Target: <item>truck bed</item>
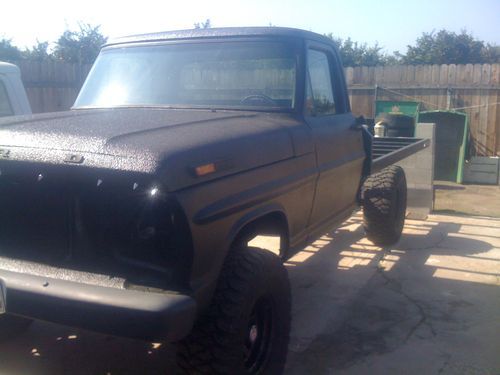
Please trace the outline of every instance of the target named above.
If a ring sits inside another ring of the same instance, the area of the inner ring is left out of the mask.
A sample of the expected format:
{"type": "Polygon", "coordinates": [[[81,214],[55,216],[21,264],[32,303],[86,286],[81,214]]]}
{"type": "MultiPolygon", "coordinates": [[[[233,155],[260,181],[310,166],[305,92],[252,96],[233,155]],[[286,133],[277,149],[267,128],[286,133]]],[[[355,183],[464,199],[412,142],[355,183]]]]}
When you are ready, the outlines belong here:
{"type": "Polygon", "coordinates": [[[372,143],[372,158],[371,173],[375,173],[380,171],[390,165],[394,164],[407,157],[429,146],[430,144],[430,140],[410,137],[374,137],[372,143]]]}

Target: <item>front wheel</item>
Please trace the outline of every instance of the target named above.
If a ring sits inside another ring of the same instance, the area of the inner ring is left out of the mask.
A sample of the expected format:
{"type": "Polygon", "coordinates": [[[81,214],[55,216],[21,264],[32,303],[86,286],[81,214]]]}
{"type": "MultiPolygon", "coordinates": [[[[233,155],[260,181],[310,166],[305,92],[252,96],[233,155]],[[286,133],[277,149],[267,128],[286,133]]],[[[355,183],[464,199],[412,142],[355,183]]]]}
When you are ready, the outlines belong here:
{"type": "Polygon", "coordinates": [[[405,174],[403,169],[398,166],[391,166],[384,169],[380,172],[372,175],[364,182],[361,193],[364,221],[364,228],[368,239],[378,246],[387,246],[395,244],[400,238],[404,226],[407,200],[407,187],[405,174]]]}
{"type": "Polygon", "coordinates": [[[229,253],[223,267],[211,305],[208,310],[195,325],[191,334],[179,344],[178,360],[180,367],[188,373],[206,374],[279,374],[283,372],[288,350],[291,314],[291,299],[290,288],[287,272],[279,257],[266,250],[248,247],[234,250],[229,253]]]}

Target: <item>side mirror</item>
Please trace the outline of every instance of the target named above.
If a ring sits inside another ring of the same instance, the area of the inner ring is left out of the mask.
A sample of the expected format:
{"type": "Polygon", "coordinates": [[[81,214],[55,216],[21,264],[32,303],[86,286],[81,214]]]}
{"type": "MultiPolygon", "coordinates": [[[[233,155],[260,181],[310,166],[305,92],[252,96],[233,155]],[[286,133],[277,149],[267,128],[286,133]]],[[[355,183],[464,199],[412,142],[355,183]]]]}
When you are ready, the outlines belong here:
{"type": "Polygon", "coordinates": [[[357,117],[356,118],[356,124],[363,125],[367,124],[366,123],[366,121],[364,117],[365,116],[359,116],[357,117]]]}

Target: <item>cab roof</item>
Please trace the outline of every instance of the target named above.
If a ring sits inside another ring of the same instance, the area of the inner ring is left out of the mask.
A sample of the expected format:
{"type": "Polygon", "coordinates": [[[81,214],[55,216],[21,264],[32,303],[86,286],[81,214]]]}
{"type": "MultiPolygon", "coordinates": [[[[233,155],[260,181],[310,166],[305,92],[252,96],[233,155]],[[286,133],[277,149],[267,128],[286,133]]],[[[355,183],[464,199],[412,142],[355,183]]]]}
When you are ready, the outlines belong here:
{"type": "Polygon", "coordinates": [[[111,39],[104,46],[133,43],[180,40],[204,39],[246,37],[256,37],[269,36],[286,37],[306,39],[332,44],[331,39],[316,33],[299,29],[279,27],[230,27],[226,28],[217,28],[197,29],[181,30],[135,35],[111,39]]]}
{"type": "Polygon", "coordinates": [[[19,74],[20,72],[19,68],[15,65],[10,63],[0,61],[0,73],[6,74],[10,73],[19,74]]]}

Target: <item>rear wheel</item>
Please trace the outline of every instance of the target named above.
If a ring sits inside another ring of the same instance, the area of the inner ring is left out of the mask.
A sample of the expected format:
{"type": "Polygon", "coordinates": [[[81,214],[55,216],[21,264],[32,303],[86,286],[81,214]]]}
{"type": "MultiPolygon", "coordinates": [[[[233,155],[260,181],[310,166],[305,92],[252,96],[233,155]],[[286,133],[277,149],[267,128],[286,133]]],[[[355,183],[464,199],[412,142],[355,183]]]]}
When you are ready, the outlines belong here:
{"type": "Polygon", "coordinates": [[[370,176],[364,183],[361,196],[363,205],[364,227],[367,237],[370,240],[375,244],[381,246],[387,246],[392,245],[398,241],[401,235],[404,226],[407,198],[407,190],[405,174],[403,169],[398,166],[390,166],[377,173],[370,176]]]}
{"type": "Polygon", "coordinates": [[[12,338],[28,329],[32,322],[32,320],[25,318],[20,317],[7,314],[2,314],[4,315],[0,315],[0,340],[4,340],[12,338]]]}
{"type": "Polygon", "coordinates": [[[289,339],[291,302],[290,287],[286,270],[279,257],[268,251],[256,248],[244,248],[231,251],[222,269],[220,277],[211,305],[206,313],[199,319],[189,337],[179,344],[178,360],[180,367],[188,373],[216,374],[279,374],[283,372],[289,339]]]}

